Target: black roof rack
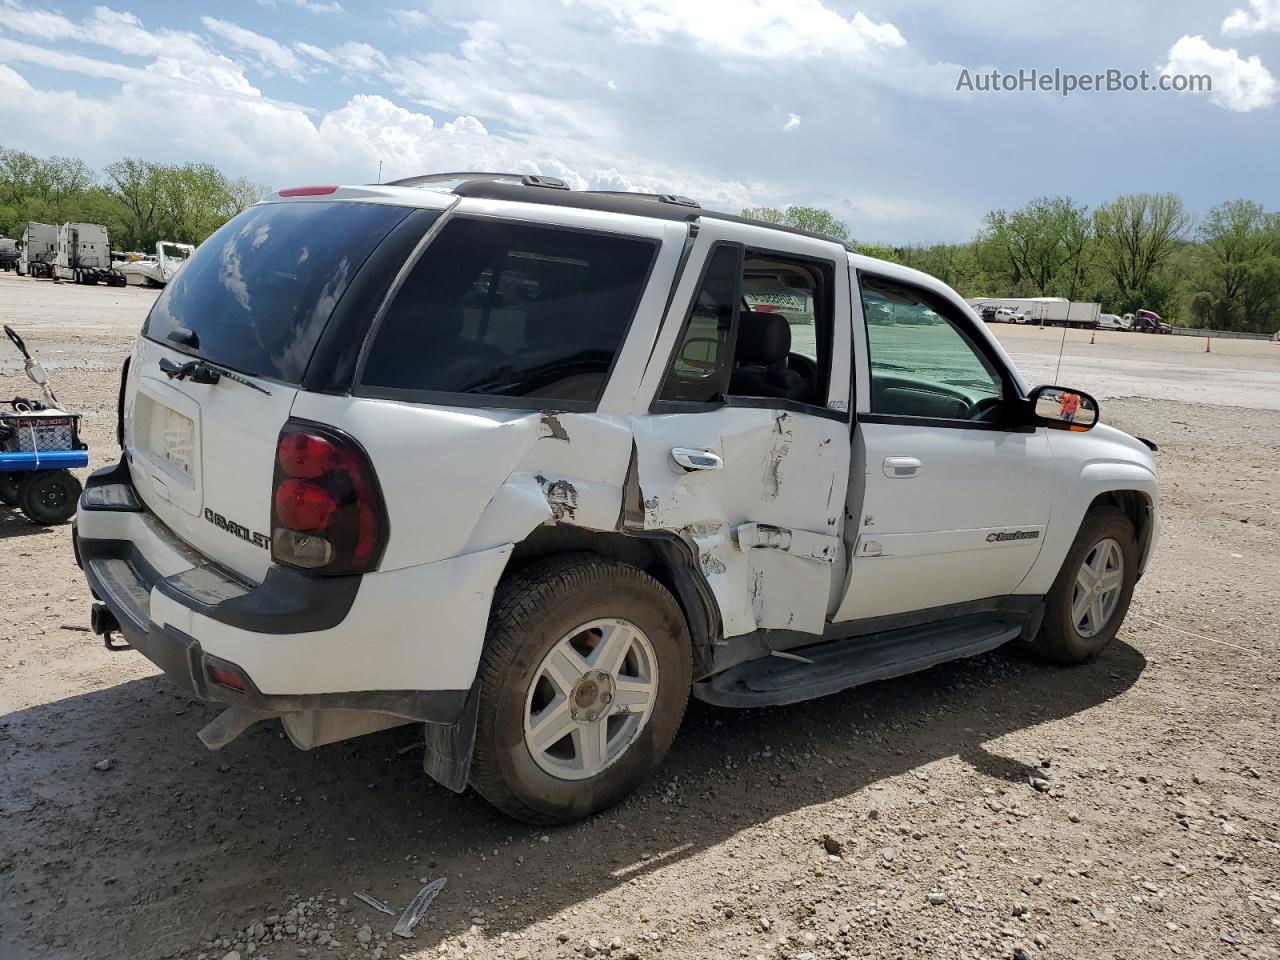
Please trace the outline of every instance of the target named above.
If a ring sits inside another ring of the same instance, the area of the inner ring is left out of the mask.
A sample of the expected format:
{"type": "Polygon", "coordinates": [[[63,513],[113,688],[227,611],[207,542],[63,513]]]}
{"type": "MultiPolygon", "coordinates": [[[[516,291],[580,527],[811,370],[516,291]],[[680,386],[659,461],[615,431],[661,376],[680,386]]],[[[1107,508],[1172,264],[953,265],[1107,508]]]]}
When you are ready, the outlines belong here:
{"type": "Polygon", "coordinates": [[[420,175],[387,182],[379,185],[408,187],[421,186],[436,183],[441,183],[479,179],[491,180],[496,179],[515,180],[520,181],[527,175],[515,173],[462,171],[460,172],[448,172],[420,175]]]}
{"type": "Polygon", "coordinates": [[[704,217],[761,227],[776,231],[839,243],[838,239],[820,233],[704,209],[696,201],[682,195],[600,190],[573,191],[560,178],[531,174],[488,172],[448,172],[416,176],[388,182],[384,186],[414,187],[437,183],[459,182],[451,192],[457,196],[544,204],[627,214],[674,221],[693,222],[704,217]]]}
{"type": "Polygon", "coordinates": [[[655,195],[620,192],[575,191],[566,189],[548,190],[541,184],[528,185],[523,181],[518,183],[496,179],[472,179],[459,184],[452,192],[457,196],[553,205],[618,213],[677,221],[694,221],[703,213],[700,207],[664,202],[655,195]]]}

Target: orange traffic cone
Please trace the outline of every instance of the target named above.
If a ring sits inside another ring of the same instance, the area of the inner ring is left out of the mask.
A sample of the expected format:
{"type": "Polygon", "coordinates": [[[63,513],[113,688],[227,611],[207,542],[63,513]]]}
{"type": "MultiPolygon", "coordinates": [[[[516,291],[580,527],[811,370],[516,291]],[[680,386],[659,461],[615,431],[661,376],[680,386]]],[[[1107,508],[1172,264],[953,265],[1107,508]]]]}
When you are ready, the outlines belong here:
{"type": "Polygon", "coordinates": [[[1091,345],[1095,343],[1096,332],[1096,328],[1091,330],[1091,338],[1089,342],[1091,345]]]}
{"type": "Polygon", "coordinates": [[[1211,338],[1206,336],[1205,352],[1210,354],[1211,350],[1211,338]]]}

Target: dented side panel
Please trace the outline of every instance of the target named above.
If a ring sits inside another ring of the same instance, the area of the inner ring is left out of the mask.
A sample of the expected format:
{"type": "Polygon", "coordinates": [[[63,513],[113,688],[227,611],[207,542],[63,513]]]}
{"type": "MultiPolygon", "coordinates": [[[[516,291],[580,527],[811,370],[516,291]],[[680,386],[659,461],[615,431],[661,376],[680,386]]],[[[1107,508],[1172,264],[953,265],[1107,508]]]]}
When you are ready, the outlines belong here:
{"type": "Polygon", "coordinates": [[[621,509],[621,493],[631,449],[631,429],[627,417],[598,414],[534,412],[475,408],[455,408],[359,398],[300,393],[292,415],[340,425],[365,446],[373,463],[396,465],[378,472],[391,523],[390,536],[380,569],[389,570],[429,563],[523,540],[533,528],[544,522],[563,522],[600,530],[616,529],[621,509]]]}
{"type": "Polygon", "coordinates": [[[838,551],[849,449],[846,424],[815,416],[762,409],[727,407],[710,412],[639,416],[634,422],[642,513],[638,526],[647,531],[670,530],[681,534],[697,551],[700,566],[720,608],[725,638],[764,628],[821,633],[827,617],[833,559],[838,551]],[[723,459],[722,469],[686,471],[670,457],[673,446],[706,450],[723,459]]]}

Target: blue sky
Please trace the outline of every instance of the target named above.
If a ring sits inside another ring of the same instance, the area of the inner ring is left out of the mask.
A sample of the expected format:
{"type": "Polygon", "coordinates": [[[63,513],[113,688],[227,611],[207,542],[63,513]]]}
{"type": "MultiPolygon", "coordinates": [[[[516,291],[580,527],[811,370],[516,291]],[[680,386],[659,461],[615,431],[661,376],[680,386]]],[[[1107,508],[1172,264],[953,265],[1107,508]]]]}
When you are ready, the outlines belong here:
{"type": "Polygon", "coordinates": [[[1176,191],[1195,213],[1239,196],[1280,208],[1276,163],[1280,141],[1280,0],[1200,0],[917,2],[814,0],[443,0],[366,3],[353,0],[227,0],[214,4],[120,0],[112,5],[0,0],[0,144],[37,153],[78,155],[97,167],[126,154],[170,161],[199,160],[276,188],[305,182],[371,182],[382,160],[385,179],[439,170],[496,169],[558,174],[577,186],[677,192],[725,210],[751,203],[824,205],[838,214],[861,240],[897,243],[967,239],[989,208],[1018,206],[1037,195],[1067,194],[1091,206],[1127,191],[1176,191]],[[1108,70],[1210,74],[1212,93],[957,93],[959,73],[1056,68],[1081,74],[1108,70]]]}

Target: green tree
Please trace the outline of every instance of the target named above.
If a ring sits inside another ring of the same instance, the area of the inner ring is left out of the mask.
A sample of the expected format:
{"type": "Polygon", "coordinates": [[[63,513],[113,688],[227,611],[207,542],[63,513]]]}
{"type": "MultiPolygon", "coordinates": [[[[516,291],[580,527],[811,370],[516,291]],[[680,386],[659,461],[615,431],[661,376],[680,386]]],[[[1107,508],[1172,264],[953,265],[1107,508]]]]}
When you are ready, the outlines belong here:
{"type": "Polygon", "coordinates": [[[850,234],[848,226],[829,211],[820,208],[803,206],[788,206],[785,210],[769,207],[749,207],[742,209],[741,216],[759,221],[787,226],[825,235],[843,243],[849,242],[850,234]]]}
{"type": "Polygon", "coordinates": [[[1236,200],[1219,205],[1208,212],[1197,231],[1199,246],[1199,284],[1213,299],[1212,322],[1221,329],[1260,329],[1269,314],[1275,311],[1273,273],[1267,262],[1280,255],[1280,216],[1268,213],[1257,203],[1246,200],[1236,200]]]}
{"type": "Polygon", "coordinates": [[[1170,286],[1159,273],[1185,236],[1192,222],[1180,198],[1174,194],[1135,194],[1122,196],[1097,208],[1092,215],[1097,263],[1113,284],[1115,300],[1113,309],[1120,312],[1147,306],[1160,309],[1170,286]]]}
{"type": "Polygon", "coordinates": [[[126,211],[125,234],[119,244],[128,249],[146,249],[154,246],[157,230],[157,220],[161,213],[161,166],[138,158],[125,158],[110,164],[105,168],[108,187],[126,211]]]}
{"type": "Polygon", "coordinates": [[[1066,197],[1039,197],[1011,214],[999,209],[988,214],[978,242],[989,249],[988,259],[1004,265],[1016,292],[1034,296],[1061,295],[1074,298],[1084,286],[1092,233],[1087,209],[1066,197]]]}

